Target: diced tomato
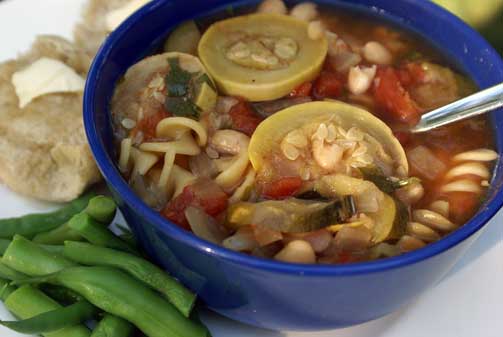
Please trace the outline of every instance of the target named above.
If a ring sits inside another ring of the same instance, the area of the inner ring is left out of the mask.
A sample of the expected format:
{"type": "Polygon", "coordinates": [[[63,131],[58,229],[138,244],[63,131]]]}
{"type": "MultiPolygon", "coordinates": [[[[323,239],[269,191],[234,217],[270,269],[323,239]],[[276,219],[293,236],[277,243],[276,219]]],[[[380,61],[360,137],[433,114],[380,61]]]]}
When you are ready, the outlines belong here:
{"type": "Polygon", "coordinates": [[[187,169],[185,170],[190,170],[189,165],[189,156],[185,155],[177,154],[175,158],[175,159],[174,163],[182,168],[187,169]]]}
{"type": "Polygon", "coordinates": [[[255,130],[262,120],[253,110],[249,103],[241,99],[240,102],[234,105],[229,112],[232,121],[232,125],[233,129],[240,131],[250,136],[252,135],[255,130]]]}
{"type": "Polygon", "coordinates": [[[335,98],[339,97],[342,93],[344,88],[344,79],[338,74],[334,72],[328,71],[322,71],[319,77],[315,80],[313,91],[313,95],[318,99],[331,98],[335,98]]]}
{"type": "Polygon", "coordinates": [[[143,132],[143,140],[147,142],[155,138],[156,136],[156,126],[161,120],[170,116],[170,114],[163,109],[160,109],[159,111],[138,121],[135,127],[132,131],[132,138],[139,132],[143,132]]]}
{"type": "Polygon", "coordinates": [[[294,195],[299,190],[301,186],[303,181],[300,177],[285,177],[280,179],[264,185],[262,192],[262,196],[268,199],[283,199],[294,195]]]}
{"type": "Polygon", "coordinates": [[[311,92],[313,87],[313,83],[311,82],[305,82],[294,89],[289,95],[291,97],[307,97],[311,95],[311,92]]]}
{"type": "Polygon", "coordinates": [[[403,146],[407,145],[411,140],[411,136],[410,133],[405,132],[395,131],[393,133],[400,143],[403,146]]]}
{"type": "Polygon", "coordinates": [[[185,187],[182,193],[170,201],[160,213],[167,219],[177,224],[183,228],[190,230],[190,227],[185,217],[184,210],[190,206],[198,207],[205,211],[209,215],[215,217],[221,213],[227,208],[228,200],[228,196],[217,184],[212,181],[199,181],[192,185],[185,187]]]}
{"type": "Polygon", "coordinates": [[[397,70],[397,74],[399,79],[401,83],[404,87],[408,87],[413,85],[418,84],[423,82],[425,77],[425,72],[423,68],[420,63],[410,62],[403,65],[397,70]]]}
{"type": "Polygon", "coordinates": [[[397,71],[390,67],[385,67],[377,69],[376,80],[374,81],[373,92],[376,103],[381,109],[384,109],[385,116],[383,117],[392,121],[411,125],[415,125],[419,121],[421,114],[419,109],[408,93],[402,85],[397,74],[397,71]]]}
{"type": "Polygon", "coordinates": [[[449,218],[453,220],[456,223],[461,224],[467,221],[469,216],[471,216],[480,202],[479,195],[475,193],[463,192],[452,192],[447,194],[447,199],[449,202],[449,218]]]}

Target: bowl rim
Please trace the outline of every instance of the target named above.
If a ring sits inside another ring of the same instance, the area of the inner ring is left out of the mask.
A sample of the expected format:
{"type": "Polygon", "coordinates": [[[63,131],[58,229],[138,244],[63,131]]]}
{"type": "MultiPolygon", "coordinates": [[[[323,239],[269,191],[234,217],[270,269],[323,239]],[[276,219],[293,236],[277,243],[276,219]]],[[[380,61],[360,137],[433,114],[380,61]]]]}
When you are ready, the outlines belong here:
{"type": "MultiPolygon", "coordinates": [[[[84,96],[84,121],[87,137],[98,166],[106,180],[121,197],[125,203],[134,208],[148,223],[153,224],[155,228],[177,241],[190,246],[204,254],[208,254],[248,268],[256,268],[272,272],[310,276],[356,275],[379,272],[387,270],[404,267],[423,261],[442,253],[459,244],[484,227],[503,205],[503,188],[496,192],[492,200],[470,220],[458,229],[440,240],[415,251],[388,258],[378,260],[339,265],[302,264],[288,263],[256,257],[233,251],[201,239],[160,216],[158,212],[146,205],[132,190],[119,173],[114,163],[106,151],[96,126],[96,119],[93,106],[94,98],[97,94],[95,82],[99,79],[100,72],[111,50],[119,39],[125,36],[132,25],[148,16],[159,7],[170,0],[157,0],[149,3],[130,17],[115,30],[109,36],[101,47],[91,66],[85,87],[84,96]]],[[[479,34],[460,19],[446,10],[430,1],[415,1],[414,5],[434,15],[440,16],[466,36],[469,41],[475,41],[479,46],[484,46],[488,53],[486,57],[503,70],[503,62],[495,50],[479,34]]],[[[325,3],[330,1],[320,0],[325,3]]],[[[499,155],[503,150],[499,149],[499,155]]]]}

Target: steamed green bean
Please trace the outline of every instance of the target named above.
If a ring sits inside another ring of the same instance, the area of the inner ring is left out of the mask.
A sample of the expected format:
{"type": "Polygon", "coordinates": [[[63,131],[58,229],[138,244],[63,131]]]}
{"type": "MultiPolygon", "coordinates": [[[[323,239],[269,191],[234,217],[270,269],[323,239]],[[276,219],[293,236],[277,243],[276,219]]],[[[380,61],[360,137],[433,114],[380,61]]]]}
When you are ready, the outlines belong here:
{"type": "Polygon", "coordinates": [[[39,214],[31,214],[20,217],[14,218],[0,219],[0,238],[11,238],[17,234],[30,238],[39,233],[51,230],[70,220],[71,217],[85,209],[88,205],[89,201],[94,195],[93,193],[87,193],[58,210],[49,213],[39,214]]]}
{"type": "Polygon", "coordinates": [[[2,262],[9,267],[19,272],[32,276],[44,275],[56,272],[62,269],[77,265],[73,262],[68,260],[59,254],[51,252],[24,238],[20,236],[15,236],[12,242],[8,247],[2,259],[2,262]]]}
{"type": "Polygon", "coordinates": [[[109,230],[103,226],[86,213],[80,213],[72,218],[69,223],[70,227],[78,232],[88,241],[96,245],[120,250],[130,252],[135,254],[139,253],[134,248],[116,236],[109,230]]]}
{"type": "Polygon", "coordinates": [[[80,264],[95,266],[107,266],[122,269],[139,280],[142,281],[165,296],[182,314],[188,317],[195,302],[196,296],[186,288],[158,267],[147,261],[131,254],[107,248],[99,247],[87,243],[73,242],[66,242],[63,253],[65,257],[80,264]]]}
{"type": "Polygon", "coordinates": [[[80,294],[90,302],[104,311],[127,320],[135,325],[149,337],[200,337],[207,336],[207,330],[200,324],[192,321],[183,316],[172,304],[141,282],[118,269],[106,267],[75,267],[62,270],[56,273],[27,280],[15,282],[15,284],[40,283],[49,283],[66,287],[80,294]]]}
{"type": "Polygon", "coordinates": [[[134,329],[133,325],[127,321],[114,315],[106,314],[97,325],[93,331],[91,337],[130,337],[134,329]]]}
{"type": "MultiPolygon", "coordinates": [[[[21,319],[27,319],[49,311],[55,310],[61,308],[61,305],[37,289],[27,285],[28,286],[23,286],[11,293],[5,300],[5,305],[9,311],[13,313],[17,317],[21,319]]],[[[41,333],[45,337],[90,337],[90,332],[84,325],[74,325],[76,326],[67,327],[57,331],[41,333]]]]}
{"type": "MultiPolygon", "coordinates": [[[[115,216],[116,210],[116,206],[113,200],[104,196],[96,196],[91,199],[83,212],[89,215],[93,219],[108,226],[115,216]]],[[[53,245],[62,244],[67,240],[76,241],[82,241],[83,238],[79,232],[71,228],[67,222],[49,231],[37,234],[33,239],[34,242],[53,245]]]]}
{"type": "Polygon", "coordinates": [[[77,325],[96,316],[98,312],[96,308],[87,301],[82,301],[70,305],[66,307],[61,307],[50,311],[44,312],[32,317],[23,320],[15,321],[0,321],[0,324],[14,331],[25,334],[36,334],[47,333],[57,331],[77,325]]]}

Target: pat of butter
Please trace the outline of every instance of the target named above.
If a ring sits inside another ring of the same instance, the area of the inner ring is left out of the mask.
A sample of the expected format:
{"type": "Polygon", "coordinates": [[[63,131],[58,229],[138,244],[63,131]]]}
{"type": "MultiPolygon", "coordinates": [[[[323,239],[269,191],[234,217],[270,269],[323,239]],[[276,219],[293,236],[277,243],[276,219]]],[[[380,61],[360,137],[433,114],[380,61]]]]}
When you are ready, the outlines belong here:
{"type": "Polygon", "coordinates": [[[83,92],[86,81],[70,67],[63,62],[53,59],[43,57],[33,63],[24,69],[13,74],[12,78],[12,82],[15,88],[16,93],[19,99],[19,107],[23,108],[27,105],[34,99],[40,96],[53,93],[74,92],[83,92]]]}
{"type": "Polygon", "coordinates": [[[132,0],[125,5],[108,13],[106,16],[106,27],[108,30],[110,32],[114,30],[124,21],[131,15],[150,1],[151,0],[132,0]]]}

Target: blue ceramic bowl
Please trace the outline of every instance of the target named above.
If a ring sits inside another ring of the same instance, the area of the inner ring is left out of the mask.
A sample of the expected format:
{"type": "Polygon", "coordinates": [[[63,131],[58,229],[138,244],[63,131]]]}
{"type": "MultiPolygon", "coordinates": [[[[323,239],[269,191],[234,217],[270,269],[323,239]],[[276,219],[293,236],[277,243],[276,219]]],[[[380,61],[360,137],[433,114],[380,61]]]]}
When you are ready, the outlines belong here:
{"type": "MultiPolygon", "coordinates": [[[[182,21],[224,8],[232,4],[249,4],[255,1],[201,0],[159,0],[151,3],[130,18],[108,38],[94,62],[87,82],[84,105],[85,125],[91,147],[98,164],[124,215],[142,245],[151,256],[185,284],[196,292],[209,308],[233,319],[256,326],[279,330],[317,330],[350,326],[380,317],[398,309],[442,279],[478,236],[484,226],[503,204],[503,193],[501,189],[503,169],[498,162],[486,203],[471,221],[445,238],[420,250],[396,257],[373,262],[338,266],[286,264],[236,253],[199,239],[162,218],[139,199],[128,186],[116,168],[109,114],[109,103],[116,82],[130,66],[152,51],[173,27],[182,21]]],[[[469,75],[483,88],[503,81],[503,63],[497,53],[475,32],[457,18],[428,1],[420,0],[376,0],[326,1],[319,2],[341,7],[350,7],[394,22],[422,35],[434,44],[469,75]]],[[[501,151],[503,143],[503,113],[492,115],[498,150],[501,151]]]]}

